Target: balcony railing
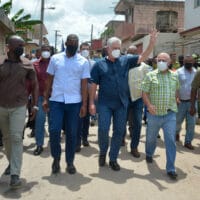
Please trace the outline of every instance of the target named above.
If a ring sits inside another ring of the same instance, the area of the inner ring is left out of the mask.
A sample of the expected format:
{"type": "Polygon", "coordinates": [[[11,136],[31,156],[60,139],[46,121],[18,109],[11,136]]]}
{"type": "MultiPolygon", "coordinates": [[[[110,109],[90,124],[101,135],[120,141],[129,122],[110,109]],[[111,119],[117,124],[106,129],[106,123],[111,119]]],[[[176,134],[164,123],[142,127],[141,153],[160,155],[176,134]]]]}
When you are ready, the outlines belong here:
{"type": "Polygon", "coordinates": [[[143,35],[148,34],[152,31],[155,26],[152,24],[144,24],[134,23],[134,35],[143,35]]]}

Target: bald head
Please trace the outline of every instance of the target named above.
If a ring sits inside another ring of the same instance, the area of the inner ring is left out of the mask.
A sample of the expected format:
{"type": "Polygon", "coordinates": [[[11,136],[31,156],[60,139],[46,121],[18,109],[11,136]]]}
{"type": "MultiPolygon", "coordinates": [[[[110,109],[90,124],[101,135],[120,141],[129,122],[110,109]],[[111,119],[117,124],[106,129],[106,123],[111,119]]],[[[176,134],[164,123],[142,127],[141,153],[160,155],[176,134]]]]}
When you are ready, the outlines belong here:
{"type": "Polygon", "coordinates": [[[79,40],[77,35],[75,34],[69,34],[67,37],[66,42],[69,41],[77,41],[78,43],[78,39],[79,40]]]}
{"type": "Polygon", "coordinates": [[[127,53],[128,54],[134,54],[132,55],[137,54],[137,47],[133,45],[132,45],[128,48],[127,53]]]}
{"type": "Polygon", "coordinates": [[[168,64],[169,65],[171,61],[170,56],[168,53],[163,52],[159,54],[158,53],[157,59],[158,63],[160,61],[167,62],[168,64]]]}
{"type": "Polygon", "coordinates": [[[16,43],[24,43],[24,41],[20,36],[14,35],[12,37],[11,35],[8,39],[8,40],[7,44],[10,45],[14,45],[16,43]]]}
{"type": "Polygon", "coordinates": [[[66,52],[68,57],[71,57],[75,55],[77,51],[79,43],[79,41],[78,36],[74,34],[69,34],[71,35],[68,35],[65,43],[66,47],[66,52]]]}
{"type": "Polygon", "coordinates": [[[15,35],[11,36],[10,36],[7,43],[8,51],[8,56],[10,60],[16,61],[20,60],[20,56],[23,54],[23,50],[25,43],[23,39],[19,36],[15,35]]]}

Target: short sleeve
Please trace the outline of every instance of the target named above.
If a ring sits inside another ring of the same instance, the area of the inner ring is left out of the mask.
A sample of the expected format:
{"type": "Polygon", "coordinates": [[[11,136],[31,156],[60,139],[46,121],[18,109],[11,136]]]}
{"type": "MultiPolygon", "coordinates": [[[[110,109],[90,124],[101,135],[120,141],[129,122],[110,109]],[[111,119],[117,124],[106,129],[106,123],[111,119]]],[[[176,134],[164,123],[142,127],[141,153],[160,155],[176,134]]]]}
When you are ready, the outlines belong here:
{"type": "Polygon", "coordinates": [[[175,77],[177,77],[177,81],[176,90],[179,90],[180,88],[180,83],[178,75],[175,77]]]}
{"type": "Polygon", "coordinates": [[[95,63],[92,69],[91,73],[91,77],[90,82],[92,83],[99,84],[100,76],[99,71],[99,67],[98,63],[95,63]]]}
{"type": "Polygon", "coordinates": [[[192,86],[191,84],[192,89],[196,89],[194,90],[199,89],[200,85],[200,71],[197,71],[197,72],[192,82],[192,86]]]}
{"type": "Polygon", "coordinates": [[[27,71],[26,79],[30,80],[34,80],[36,77],[36,73],[34,67],[31,65],[27,65],[29,66],[24,66],[27,71]]]}
{"type": "Polygon", "coordinates": [[[151,82],[150,75],[151,74],[147,73],[144,78],[141,85],[141,90],[148,93],[150,92],[151,82]]]}
{"type": "Polygon", "coordinates": [[[137,64],[139,57],[138,55],[127,55],[128,62],[130,67],[128,68],[132,68],[137,67],[137,64]]]}
{"type": "Polygon", "coordinates": [[[55,60],[54,56],[52,57],[51,58],[47,69],[47,73],[49,73],[51,75],[55,75],[55,60]]]}
{"type": "Polygon", "coordinates": [[[83,70],[82,79],[89,78],[90,78],[90,68],[89,61],[85,61],[83,65],[83,70]]]}

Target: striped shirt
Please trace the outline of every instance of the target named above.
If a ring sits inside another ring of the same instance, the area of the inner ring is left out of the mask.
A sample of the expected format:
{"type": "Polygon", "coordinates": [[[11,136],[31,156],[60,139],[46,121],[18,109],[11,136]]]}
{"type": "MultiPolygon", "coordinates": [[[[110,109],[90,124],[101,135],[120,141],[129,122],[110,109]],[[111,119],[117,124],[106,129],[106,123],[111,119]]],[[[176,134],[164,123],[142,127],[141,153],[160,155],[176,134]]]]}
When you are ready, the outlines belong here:
{"type": "Polygon", "coordinates": [[[171,71],[169,71],[166,73],[162,73],[157,70],[154,70],[154,71],[147,73],[142,83],[141,90],[149,94],[149,96],[151,104],[155,105],[156,107],[156,115],[163,115],[167,114],[168,110],[173,110],[171,111],[177,112],[176,96],[176,92],[179,88],[179,82],[177,74],[171,71]]]}

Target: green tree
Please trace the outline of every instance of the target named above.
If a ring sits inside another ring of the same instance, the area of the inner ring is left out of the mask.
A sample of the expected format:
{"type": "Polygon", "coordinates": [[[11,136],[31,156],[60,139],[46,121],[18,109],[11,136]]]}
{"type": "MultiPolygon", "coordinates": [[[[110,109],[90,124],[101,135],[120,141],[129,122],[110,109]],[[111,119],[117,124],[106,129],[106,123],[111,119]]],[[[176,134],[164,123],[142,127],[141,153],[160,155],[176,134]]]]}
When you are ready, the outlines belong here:
{"type": "MultiPolygon", "coordinates": [[[[16,32],[14,33],[21,36],[26,40],[27,40],[27,33],[29,30],[33,30],[33,26],[39,24],[41,24],[41,20],[32,20],[31,18],[31,14],[24,14],[24,9],[21,9],[11,17],[10,20],[14,23],[16,32]]],[[[3,4],[0,8],[4,10],[5,14],[9,15],[11,13],[12,5],[12,0],[9,1],[3,4]]]]}
{"type": "Polygon", "coordinates": [[[108,38],[113,36],[114,34],[114,29],[110,27],[107,27],[105,31],[102,33],[101,34],[101,38],[108,38]]]}

